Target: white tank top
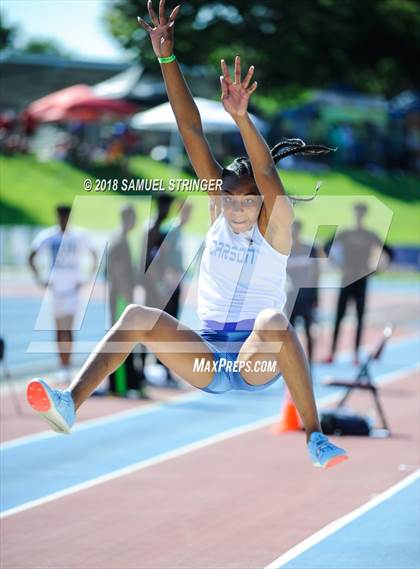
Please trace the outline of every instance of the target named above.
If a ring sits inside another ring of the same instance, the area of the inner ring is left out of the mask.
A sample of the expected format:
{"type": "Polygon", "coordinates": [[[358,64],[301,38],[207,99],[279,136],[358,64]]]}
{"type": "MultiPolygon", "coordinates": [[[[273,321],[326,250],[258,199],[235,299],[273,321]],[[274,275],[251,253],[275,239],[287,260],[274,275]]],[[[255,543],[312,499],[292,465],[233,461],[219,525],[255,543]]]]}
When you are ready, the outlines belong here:
{"type": "Polygon", "coordinates": [[[257,223],[246,233],[235,234],[221,213],[208,232],[200,268],[197,297],[197,313],[202,322],[211,321],[222,323],[254,319],[262,309],[268,308],[283,309],[286,301],[286,268],[288,256],[276,251],[264,238],[260,232],[257,223]]]}

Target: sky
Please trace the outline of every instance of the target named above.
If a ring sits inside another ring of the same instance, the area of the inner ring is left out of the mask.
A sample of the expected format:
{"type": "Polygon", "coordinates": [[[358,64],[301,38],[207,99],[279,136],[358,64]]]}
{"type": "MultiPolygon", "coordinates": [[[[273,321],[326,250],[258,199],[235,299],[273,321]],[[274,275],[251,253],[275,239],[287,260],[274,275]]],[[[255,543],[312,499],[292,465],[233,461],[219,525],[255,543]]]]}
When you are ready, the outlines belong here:
{"type": "Polygon", "coordinates": [[[29,39],[53,39],[76,58],[114,62],[123,61],[129,57],[107,30],[105,24],[101,21],[107,5],[107,0],[1,0],[1,11],[6,25],[15,25],[19,28],[18,39],[24,43],[29,39]]]}

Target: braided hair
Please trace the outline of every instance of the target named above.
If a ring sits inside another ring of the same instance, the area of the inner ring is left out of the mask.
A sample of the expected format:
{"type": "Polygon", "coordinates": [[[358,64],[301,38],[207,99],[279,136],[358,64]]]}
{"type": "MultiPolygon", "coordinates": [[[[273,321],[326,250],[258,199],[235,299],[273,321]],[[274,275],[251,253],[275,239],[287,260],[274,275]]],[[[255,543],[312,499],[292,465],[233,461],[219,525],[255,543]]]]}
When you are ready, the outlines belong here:
{"type": "MultiPolygon", "coordinates": [[[[323,145],[313,144],[308,145],[302,140],[298,138],[292,138],[283,140],[274,146],[271,150],[272,157],[275,164],[285,157],[299,154],[304,155],[316,155],[325,154],[337,150],[323,145]]],[[[253,174],[251,162],[248,157],[238,157],[228,166],[222,170],[222,180],[227,177],[234,175],[239,178],[244,176],[254,178],[253,174]]],[[[319,181],[316,186],[314,194],[310,198],[305,198],[294,196],[288,196],[292,201],[310,201],[314,199],[321,185],[319,181]]]]}

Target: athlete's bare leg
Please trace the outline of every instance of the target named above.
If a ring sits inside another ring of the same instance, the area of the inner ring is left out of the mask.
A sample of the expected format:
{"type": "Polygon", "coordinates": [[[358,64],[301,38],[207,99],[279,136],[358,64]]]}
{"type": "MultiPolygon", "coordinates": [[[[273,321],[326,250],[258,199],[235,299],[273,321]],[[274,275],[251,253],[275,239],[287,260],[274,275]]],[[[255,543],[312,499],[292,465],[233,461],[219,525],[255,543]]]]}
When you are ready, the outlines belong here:
{"type": "Polygon", "coordinates": [[[70,366],[70,362],[72,351],[72,341],[73,343],[72,330],[74,316],[70,314],[65,316],[56,317],[56,337],[58,348],[59,353],[60,361],[63,367],[67,368],[70,366]]]}
{"type": "Polygon", "coordinates": [[[238,356],[239,361],[251,362],[251,371],[242,370],[241,374],[247,383],[254,385],[261,385],[266,383],[279,373],[282,374],[303,422],[308,440],[312,432],[322,432],[319,421],[308,363],[304,351],[294,330],[289,324],[284,315],[277,311],[270,309],[265,309],[258,315],[252,332],[243,345],[238,356]],[[269,371],[263,372],[253,370],[256,361],[277,361],[277,370],[274,374],[269,371]]]}
{"type": "Polygon", "coordinates": [[[181,324],[178,320],[161,310],[137,305],[129,305],[120,318],[96,347],[70,386],[76,409],[83,403],[107,375],[116,370],[138,343],[142,344],[159,357],[162,363],[195,387],[202,388],[208,386],[213,377],[213,371],[194,371],[194,358],[205,358],[211,365],[214,360],[211,352],[205,343],[196,332],[181,324]]]}

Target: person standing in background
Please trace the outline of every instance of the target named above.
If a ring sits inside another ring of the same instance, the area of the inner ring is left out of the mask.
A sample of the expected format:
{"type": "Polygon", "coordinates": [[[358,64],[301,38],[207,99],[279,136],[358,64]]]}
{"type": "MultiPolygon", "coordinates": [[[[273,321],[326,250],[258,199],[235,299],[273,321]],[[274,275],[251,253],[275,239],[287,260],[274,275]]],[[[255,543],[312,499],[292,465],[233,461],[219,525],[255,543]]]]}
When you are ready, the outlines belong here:
{"type": "Polygon", "coordinates": [[[287,273],[290,285],[286,307],[286,314],[288,315],[290,323],[294,326],[297,318],[302,318],[304,325],[307,342],[307,353],[309,363],[312,363],[314,344],[313,337],[311,331],[311,326],[315,318],[314,314],[318,304],[319,263],[317,262],[318,253],[316,248],[301,240],[302,223],[296,219],[292,226],[292,247],[287,266],[287,273]]]}
{"type": "MultiPolygon", "coordinates": [[[[172,223],[168,223],[169,212],[174,199],[169,195],[159,195],[156,200],[157,214],[150,227],[146,229],[142,241],[143,245],[140,263],[140,275],[149,274],[147,279],[140,277],[138,282],[145,288],[145,303],[152,307],[164,307],[166,312],[176,318],[178,314],[181,291],[181,285],[176,286],[180,281],[184,273],[182,258],[182,228],[190,219],[191,206],[181,204],[180,218],[172,223]],[[164,242],[170,228],[171,230],[171,239],[164,242]],[[169,291],[173,290],[175,285],[176,288],[171,296],[169,291]]],[[[173,377],[168,368],[164,365],[167,374],[166,387],[179,388],[178,381],[173,377]]],[[[146,352],[142,351],[143,369],[145,364],[146,352]]]]}
{"type": "MultiPolygon", "coordinates": [[[[107,270],[107,278],[109,285],[109,299],[112,325],[117,321],[127,306],[134,301],[135,273],[127,237],[130,231],[134,228],[136,221],[136,214],[134,208],[128,204],[121,208],[121,226],[112,239],[109,248],[107,270]]],[[[134,395],[144,399],[148,399],[146,388],[146,383],[143,370],[137,371],[135,365],[134,354],[130,353],[121,366],[110,375],[110,392],[120,395],[134,395]]]]}
{"type": "MultiPolygon", "coordinates": [[[[182,229],[185,224],[189,221],[191,213],[191,204],[181,202],[179,206],[179,215],[173,224],[163,224],[162,229],[165,237],[171,229],[171,238],[167,245],[167,249],[166,254],[168,263],[164,278],[164,283],[169,291],[175,286],[177,286],[167,305],[165,311],[176,318],[178,317],[181,294],[182,284],[178,284],[184,275],[183,254],[183,242],[182,229]]],[[[163,294],[168,294],[165,290],[163,294]]]]}
{"type": "Polygon", "coordinates": [[[354,205],[355,219],[355,228],[341,231],[325,245],[325,250],[328,254],[331,250],[330,257],[341,267],[341,286],[337,304],[335,323],[330,354],[323,363],[332,363],[334,359],[341,322],[345,314],[347,306],[349,300],[354,300],[356,308],[357,324],[354,345],[354,356],[353,361],[354,365],[360,365],[359,351],[363,329],[368,279],[374,271],[372,259],[375,254],[375,249],[383,249],[388,259],[388,263],[392,261],[394,255],[392,250],[384,244],[377,234],[367,229],[364,221],[368,208],[364,203],[354,205]]]}
{"type": "Polygon", "coordinates": [[[59,205],[56,209],[58,225],[46,229],[40,232],[32,243],[28,263],[38,283],[51,291],[53,300],[53,307],[56,329],[56,338],[64,382],[69,382],[71,378],[70,371],[73,336],[72,330],[74,318],[78,308],[80,290],[83,284],[80,264],[83,253],[88,252],[92,258],[92,275],[96,274],[97,264],[97,254],[85,232],[68,226],[71,207],[66,205],[59,205]],[[35,263],[36,256],[43,251],[47,251],[50,256],[50,272],[48,280],[42,279],[35,263]]]}

